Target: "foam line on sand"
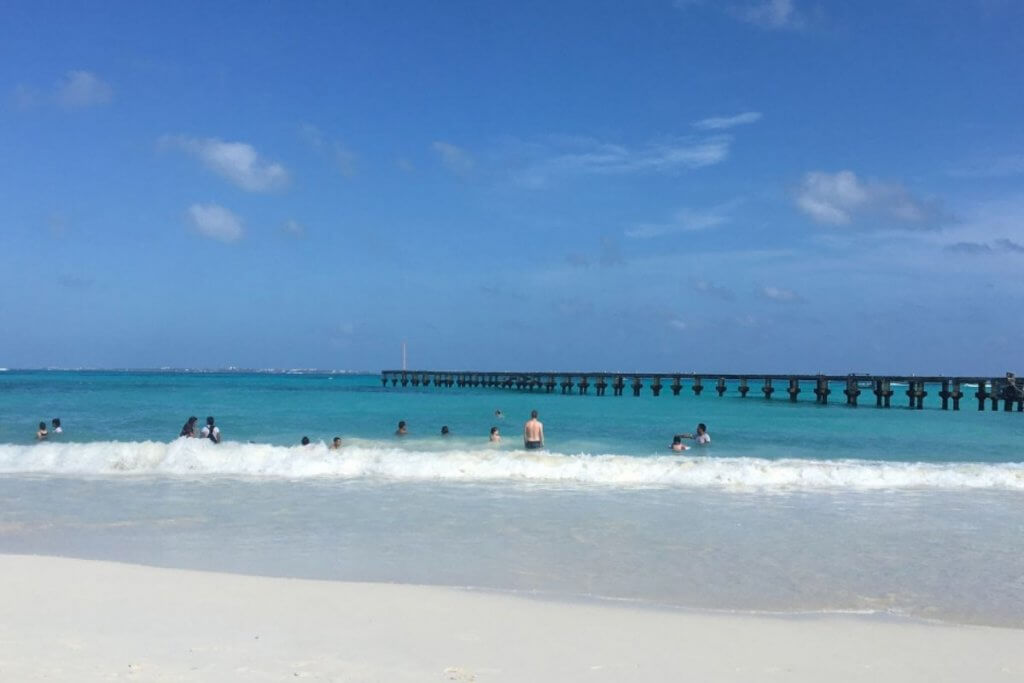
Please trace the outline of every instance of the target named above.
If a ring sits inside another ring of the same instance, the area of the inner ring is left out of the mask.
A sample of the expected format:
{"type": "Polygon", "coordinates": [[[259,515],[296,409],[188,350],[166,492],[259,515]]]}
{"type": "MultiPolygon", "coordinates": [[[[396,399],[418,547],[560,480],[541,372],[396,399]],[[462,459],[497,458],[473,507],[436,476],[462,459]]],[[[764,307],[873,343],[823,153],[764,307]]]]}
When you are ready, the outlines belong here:
{"type": "Polygon", "coordinates": [[[335,582],[243,576],[48,557],[0,555],[4,589],[0,594],[0,680],[272,681],[301,679],[341,681],[669,681],[692,680],[739,681],[1024,681],[1024,630],[930,624],[857,616],[783,617],[682,612],[597,604],[564,603],[439,587],[335,582]]]}

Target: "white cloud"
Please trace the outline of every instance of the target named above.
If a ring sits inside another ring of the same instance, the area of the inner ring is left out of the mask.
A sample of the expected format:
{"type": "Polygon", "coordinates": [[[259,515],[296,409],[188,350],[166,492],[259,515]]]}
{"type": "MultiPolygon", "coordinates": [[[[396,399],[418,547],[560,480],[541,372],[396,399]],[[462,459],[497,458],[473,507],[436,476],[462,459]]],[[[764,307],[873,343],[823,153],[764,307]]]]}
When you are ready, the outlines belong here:
{"type": "Polygon", "coordinates": [[[676,211],[669,223],[640,223],[625,231],[624,236],[635,239],[649,239],[677,233],[701,231],[717,227],[729,221],[728,211],[736,202],[730,202],[723,205],[702,211],[685,208],[676,211]]]}
{"type": "Polygon", "coordinates": [[[731,128],[736,126],[754,123],[760,120],[763,115],[759,112],[746,112],[729,117],[713,117],[707,118],[697,121],[692,124],[696,128],[704,130],[721,130],[731,128]]]}
{"type": "Polygon", "coordinates": [[[227,209],[216,204],[192,204],[188,210],[188,216],[193,226],[198,233],[211,239],[226,243],[232,243],[241,239],[244,233],[241,219],[227,209]]]}
{"type": "Polygon", "coordinates": [[[742,21],[767,29],[799,29],[805,25],[806,19],[797,9],[793,0],[759,0],[755,2],[734,6],[732,10],[733,14],[742,21]]]}
{"type": "Polygon", "coordinates": [[[688,325],[685,321],[677,319],[673,319],[669,321],[669,325],[674,328],[681,331],[685,331],[688,327],[688,325]]]}
{"type": "Polygon", "coordinates": [[[473,158],[462,148],[451,143],[443,141],[434,141],[431,146],[434,151],[439,157],[443,165],[449,170],[458,175],[465,175],[471,172],[475,165],[473,158]]]}
{"type": "Polygon", "coordinates": [[[528,187],[543,187],[552,176],[588,174],[608,175],[638,173],[663,173],[704,167],[720,163],[728,157],[731,140],[728,136],[721,135],[712,137],[659,139],[637,148],[585,138],[560,138],[552,140],[547,146],[536,145],[532,148],[547,154],[513,175],[516,181],[528,187]]]}
{"type": "Polygon", "coordinates": [[[57,85],[55,95],[56,101],[61,105],[67,108],[79,108],[107,104],[113,97],[113,88],[90,71],[74,70],[68,72],[65,76],[57,85]]]}
{"type": "Polygon", "coordinates": [[[784,303],[792,303],[802,301],[802,297],[793,290],[772,286],[762,286],[759,291],[760,295],[765,298],[771,300],[784,303]]]}
{"type": "Polygon", "coordinates": [[[304,238],[306,235],[306,231],[303,225],[293,219],[289,219],[281,226],[284,233],[296,238],[304,238]]]}
{"type": "Polygon", "coordinates": [[[833,174],[819,171],[809,172],[804,177],[795,199],[798,208],[818,223],[833,225],[849,225],[859,218],[876,217],[899,223],[901,227],[932,228],[940,216],[935,206],[913,197],[901,184],[861,180],[852,171],[844,170],[833,174]]]}
{"type": "Polygon", "coordinates": [[[273,190],[287,185],[289,178],[288,172],[281,164],[262,159],[252,145],[240,142],[227,142],[214,138],[199,139],[180,135],[178,136],[164,136],[161,140],[162,144],[175,146],[195,156],[208,168],[241,188],[251,192],[260,192],[273,190]]]}

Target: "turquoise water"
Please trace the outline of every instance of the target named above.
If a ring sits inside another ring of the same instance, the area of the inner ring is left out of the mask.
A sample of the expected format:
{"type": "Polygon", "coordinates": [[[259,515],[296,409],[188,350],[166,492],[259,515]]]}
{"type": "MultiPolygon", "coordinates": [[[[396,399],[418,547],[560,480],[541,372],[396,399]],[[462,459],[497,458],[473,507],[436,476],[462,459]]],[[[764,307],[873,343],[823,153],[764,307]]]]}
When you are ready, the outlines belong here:
{"type": "Polygon", "coordinates": [[[1024,414],[984,411],[941,411],[934,396],[923,410],[815,405],[808,385],[800,403],[751,397],[704,395],[571,396],[479,388],[382,388],[379,377],[319,373],[0,372],[0,552],[38,553],[269,575],[468,586],[546,596],[628,600],[667,606],[788,612],[867,611],[1024,628],[1024,453],[1024,414]],[[175,438],[187,416],[215,415],[225,442],[175,438]],[[545,423],[547,451],[526,453],[521,446],[521,425],[533,408],[545,423]],[[692,431],[697,422],[706,422],[714,442],[679,454],[667,450],[672,433],[692,431]],[[34,442],[36,424],[60,416],[66,433],[42,445],[34,442]],[[324,443],[337,434],[345,440],[341,451],[329,451],[324,443]],[[506,437],[497,447],[486,440],[493,425],[506,437]],[[393,436],[399,419],[408,421],[409,437],[393,436]],[[440,426],[449,425],[454,436],[441,438],[440,426]],[[297,445],[304,434],[315,442],[307,448],[297,445]]]}
{"type": "Polygon", "coordinates": [[[940,411],[936,395],[927,397],[925,411],[908,410],[900,399],[900,386],[889,410],[866,405],[853,409],[843,405],[816,406],[808,384],[796,405],[784,399],[763,400],[756,385],[747,399],[740,398],[732,385],[725,397],[718,397],[709,386],[699,398],[686,389],[677,397],[666,390],[657,398],[646,389],[642,396],[572,396],[479,388],[383,388],[377,375],[126,372],[10,372],[0,373],[0,443],[25,444],[33,442],[37,422],[59,416],[63,420],[66,442],[173,440],[189,415],[214,415],[227,440],[283,445],[296,445],[303,435],[326,441],[334,436],[391,443],[397,420],[406,419],[410,430],[408,442],[425,449],[473,448],[485,443],[491,425],[500,427],[508,449],[519,442],[522,424],[532,409],[540,410],[550,450],[560,453],[615,454],[637,456],[664,455],[673,433],[692,432],[699,421],[707,424],[714,443],[700,453],[720,457],[855,459],[901,462],[1021,462],[1024,413],[978,412],[974,400],[964,400],[965,411],[940,411]],[[441,440],[440,426],[449,425],[454,437],[441,440]],[[501,409],[505,419],[495,419],[494,410],[501,409]]]}

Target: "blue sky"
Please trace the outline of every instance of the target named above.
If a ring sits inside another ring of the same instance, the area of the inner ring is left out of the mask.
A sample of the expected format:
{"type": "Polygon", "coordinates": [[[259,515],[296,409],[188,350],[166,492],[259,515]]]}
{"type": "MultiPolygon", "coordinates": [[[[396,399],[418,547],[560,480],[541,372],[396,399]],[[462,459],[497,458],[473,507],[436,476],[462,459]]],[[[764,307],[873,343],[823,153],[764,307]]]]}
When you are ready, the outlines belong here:
{"type": "Polygon", "coordinates": [[[429,368],[974,373],[1020,370],[1024,323],[1024,73],[1020,43],[1024,4],[1007,0],[812,3],[805,0],[666,0],[657,2],[237,3],[4,3],[0,20],[0,367],[309,367],[374,370],[399,366],[401,341],[408,341],[410,365],[429,368]]]}

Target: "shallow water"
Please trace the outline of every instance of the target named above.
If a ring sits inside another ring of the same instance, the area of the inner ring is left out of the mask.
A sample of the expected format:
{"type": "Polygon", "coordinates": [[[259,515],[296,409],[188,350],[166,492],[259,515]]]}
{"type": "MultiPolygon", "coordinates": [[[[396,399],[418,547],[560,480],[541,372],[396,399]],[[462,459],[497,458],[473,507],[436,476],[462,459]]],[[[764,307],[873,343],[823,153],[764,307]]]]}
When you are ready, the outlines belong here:
{"type": "Polygon", "coordinates": [[[961,622],[1024,626],[1024,467],[1019,447],[1024,415],[988,412],[827,407],[751,398],[681,395],[605,397],[523,394],[481,389],[383,389],[373,376],[0,372],[0,552],[41,553],[268,575],[472,586],[555,596],[584,596],[699,608],[788,612],[870,610],[961,622]],[[187,414],[216,414],[226,443],[173,439],[187,414]],[[526,454],[517,441],[522,419],[536,406],[546,423],[549,451],[526,454]],[[665,446],[671,433],[691,430],[697,420],[708,422],[714,443],[672,456],[665,446]],[[67,432],[48,444],[32,444],[33,421],[60,415],[67,432]],[[325,440],[339,433],[347,443],[341,451],[295,445],[302,434],[325,440]],[[407,419],[413,434],[401,440],[391,435],[397,419],[407,419]],[[485,440],[492,423],[507,434],[499,448],[485,440]],[[440,423],[452,426],[454,438],[436,436],[440,423]]]}

